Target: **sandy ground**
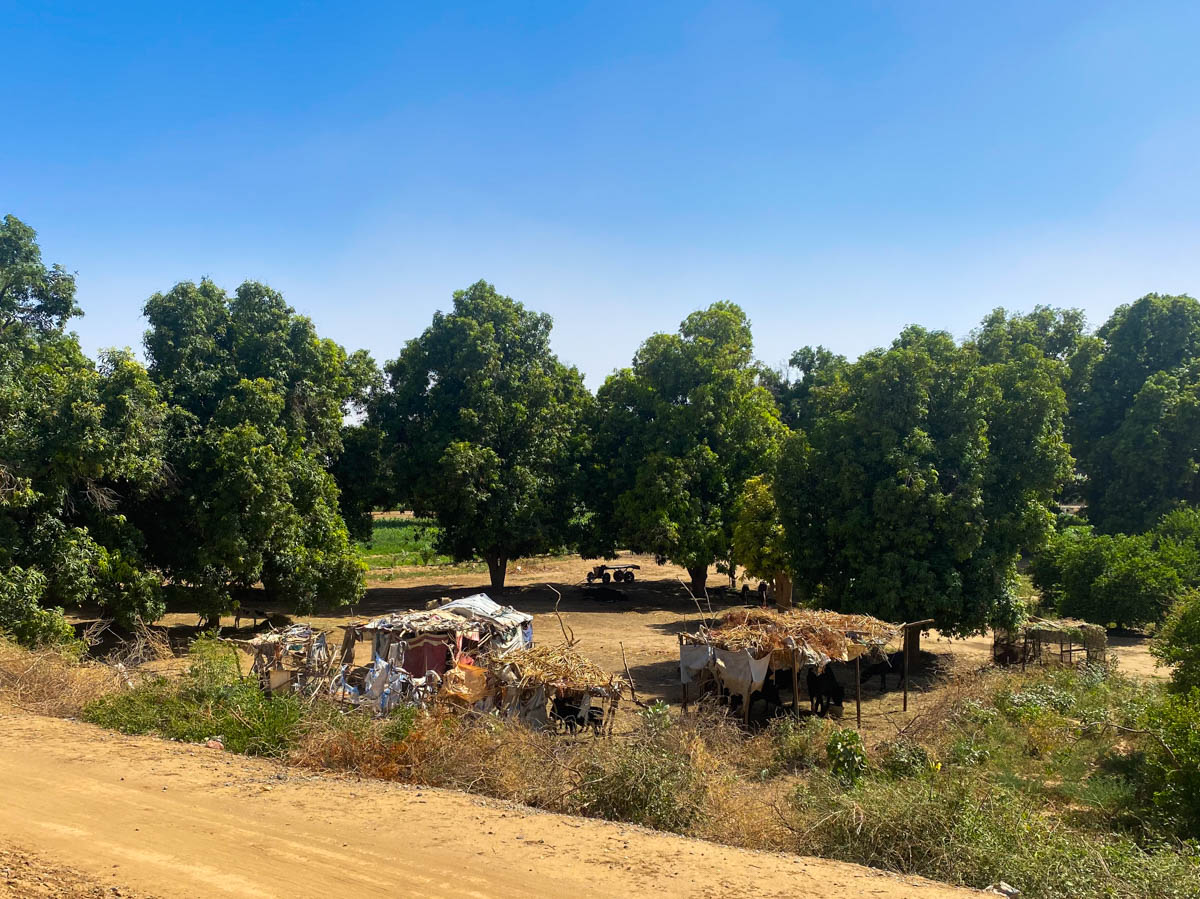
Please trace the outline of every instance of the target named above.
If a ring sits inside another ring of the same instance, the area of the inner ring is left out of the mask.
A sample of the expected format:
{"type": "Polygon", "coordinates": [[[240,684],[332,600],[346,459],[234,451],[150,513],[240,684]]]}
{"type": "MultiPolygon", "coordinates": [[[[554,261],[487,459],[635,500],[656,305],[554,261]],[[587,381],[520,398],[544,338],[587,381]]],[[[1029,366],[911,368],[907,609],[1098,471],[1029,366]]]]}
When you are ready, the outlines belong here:
{"type": "Polygon", "coordinates": [[[837,862],[739,850],[606,822],[547,814],[457,793],[308,773],[199,747],[116,734],[71,721],[4,712],[0,717],[0,774],[6,789],[0,808],[0,896],[319,897],[450,895],[481,897],[662,896],[858,897],[948,899],[977,893],[837,862]]]}
{"type": "MultiPolygon", "coordinates": [[[[714,571],[709,576],[710,600],[700,608],[679,581],[688,579],[682,568],[656,564],[652,557],[625,554],[610,564],[639,564],[636,582],[618,587],[625,601],[597,601],[598,592],[583,585],[586,572],[593,563],[574,558],[521,559],[511,565],[505,592],[491,591],[486,573],[465,573],[451,569],[393,569],[404,576],[385,581],[386,574],[373,571],[366,597],[348,613],[298,617],[335,634],[334,642],[340,641],[339,625],[398,609],[422,608],[431,601],[485,591],[496,600],[534,615],[534,638],[541,643],[562,643],[564,625],[577,643],[578,650],[609,671],[624,673],[626,665],[641,700],[661,699],[677,705],[681,698],[678,671],[678,633],[695,631],[707,617],[742,603],[739,593],[723,589],[728,579],[714,571]],[[555,613],[556,602],[562,622],[555,613]]],[[[897,678],[889,678],[889,692],[880,694],[878,679],[863,687],[863,730],[868,739],[884,739],[931,706],[937,694],[956,674],[963,675],[991,664],[991,636],[952,640],[933,631],[921,642],[925,657],[911,676],[908,712],[903,711],[903,695],[896,687],[897,678]]],[[[1123,671],[1143,678],[1166,677],[1149,653],[1146,637],[1111,637],[1110,643],[1123,671]]],[[[191,614],[168,614],[163,623],[179,628],[193,628],[197,619],[191,614]]],[[[854,718],[852,674],[839,674],[847,689],[846,717],[854,718]]],[[[366,644],[358,644],[357,662],[370,661],[366,644]]],[[[621,716],[629,715],[634,707],[626,702],[621,716]]],[[[233,617],[225,617],[222,624],[232,628],[233,617]]]]}

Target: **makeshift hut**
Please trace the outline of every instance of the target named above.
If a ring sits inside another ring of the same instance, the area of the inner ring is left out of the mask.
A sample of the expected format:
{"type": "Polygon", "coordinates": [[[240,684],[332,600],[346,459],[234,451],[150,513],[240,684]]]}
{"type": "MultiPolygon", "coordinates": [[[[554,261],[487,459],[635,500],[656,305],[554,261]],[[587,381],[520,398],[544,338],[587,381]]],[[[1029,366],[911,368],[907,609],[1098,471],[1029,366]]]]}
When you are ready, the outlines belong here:
{"type": "Polygon", "coordinates": [[[624,682],[621,678],[604,670],[567,646],[522,648],[490,660],[489,673],[495,692],[495,706],[502,716],[520,720],[538,729],[553,727],[573,733],[579,730],[590,729],[596,734],[611,734],[624,682]]]}
{"type": "Polygon", "coordinates": [[[532,644],[532,617],[509,607],[500,606],[484,594],[476,594],[429,609],[393,612],[368,621],[344,625],[340,671],[330,690],[337,697],[353,704],[367,702],[381,714],[399,703],[427,704],[440,692],[444,682],[464,700],[478,693],[484,661],[532,644]],[[354,668],[355,644],[362,639],[371,644],[371,664],[362,672],[354,668]]]}
{"type": "Polygon", "coordinates": [[[845,662],[855,661],[867,653],[878,657],[907,627],[888,623],[866,615],[853,615],[806,609],[777,610],[736,608],[725,613],[711,626],[702,626],[697,634],[680,634],[680,673],[686,707],[690,689],[700,690],[715,687],[741,698],[744,718],[748,721],[751,696],[763,688],[768,679],[786,671],[791,673],[792,707],[798,712],[799,674],[807,668],[816,668],[819,673],[832,661],[845,662]]]}
{"type": "Polygon", "coordinates": [[[301,691],[317,688],[331,677],[331,658],[325,633],[309,626],[297,624],[268,631],[249,640],[235,640],[229,641],[247,650],[253,657],[251,673],[257,677],[264,691],[271,692],[286,688],[301,691]]]}
{"type": "Polygon", "coordinates": [[[1073,665],[1081,662],[1102,663],[1106,661],[1107,645],[1107,633],[1105,627],[1073,619],[1047,619],[1035,618],[1015,629],[998,629],[994,632],[993,657],[995,663],[1005,665],[1052,664],[1073,665]]]}

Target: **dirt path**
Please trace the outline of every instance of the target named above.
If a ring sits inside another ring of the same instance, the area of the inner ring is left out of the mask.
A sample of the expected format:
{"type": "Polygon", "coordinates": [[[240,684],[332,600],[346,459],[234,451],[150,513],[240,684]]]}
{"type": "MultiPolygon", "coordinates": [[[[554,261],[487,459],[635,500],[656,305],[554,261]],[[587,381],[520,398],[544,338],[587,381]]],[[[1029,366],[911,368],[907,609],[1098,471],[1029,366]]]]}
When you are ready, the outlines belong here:
{"type": "Polygon", "coordinates": [[[443,895],[479,896],[707,896],[852,897],[947,899],[979,894],[841,863],[744,851],[610,823],[552,815],[456,793],[306,773],[198,747],[119,735],[71,721],[3,712],[0,716],[0,775],[6,787],[0,807],[0,876],[5,862],[36,891],[8,892],[12,895],[256,896],[319,897],[443,895]]]}

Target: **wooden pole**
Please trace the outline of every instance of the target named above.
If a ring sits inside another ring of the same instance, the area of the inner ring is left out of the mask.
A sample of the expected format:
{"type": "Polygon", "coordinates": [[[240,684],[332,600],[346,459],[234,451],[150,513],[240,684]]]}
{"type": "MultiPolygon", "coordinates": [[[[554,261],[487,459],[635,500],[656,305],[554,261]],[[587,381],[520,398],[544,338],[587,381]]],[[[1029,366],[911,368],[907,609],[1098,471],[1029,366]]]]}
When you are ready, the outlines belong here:
{"type": "Polygon", "coordinates": [[[793,646],[792,655],[792,688],[793,692],[792,703],[793,716],[798,716],[799,709],[798,694],[799,687],[798,674],[798,650],[793,646]]]}
{"type": "Polygon", "coordinates": [[[903,654],[903,711],[907,713],[908,705],[908,688],[910,645],[910,641],[908,635],[908,631],[906,628],[905,635],[903,654]]]}
{"type": "Polygon", "coordinates": [[[857,729],[861,730],[861,666],[860,657],[856,656],[855,661],[856,687],[856,725],[857,729]]]}
{"type": "MultiPolygon", "coordinates": [[[[689,691],[687,682],[683,681],[682,673],[683,669],[681,664],[682,707],[685,714],[688,710],[689,691]]],[[[677,635],[680,649],[681,663],[682,661],[682,650],[684,643],[684,635],[681,633],[677,635]]]]}

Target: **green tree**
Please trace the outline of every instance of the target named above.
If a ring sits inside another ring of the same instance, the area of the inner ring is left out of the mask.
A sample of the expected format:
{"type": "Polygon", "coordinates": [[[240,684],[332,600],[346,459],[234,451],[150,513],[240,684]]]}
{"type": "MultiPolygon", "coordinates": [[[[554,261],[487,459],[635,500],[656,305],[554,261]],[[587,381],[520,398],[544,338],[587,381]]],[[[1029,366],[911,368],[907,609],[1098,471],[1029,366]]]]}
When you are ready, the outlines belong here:
{"type": "Polygon", "coordinates": [[[145,338],[150,375],[170,404],[167,455],[173,475],[169,489],[137,505],[135,516],[147,538],[150,555],[173,582],[194,588],[210,618],[229,607],[232,588],[247,589],[260,582],[275,597],[301,610],[353,601],[363,591],[363,566],[354,551],[340,513],[338,491],[328,468],[340,453],[343,418],[361,394],[373,365],[362,355],[349,356],[335,342],[320,338],[310,320],[296,314],[277,292],[254,282],[243,283],[232,297],[208,280],[197,283],[184,282],[147,300],[145,310],[150,326],[145,338]]]}
{"type": "Polygon", "coordinates": [[[757,476],[747,481],[736,504],[733,531],[733,556],[752,577],[772,580],[777,603],[786,608],[792,605],[792,580],[786,538],[770,483],[765,477],[757,476]]]}
{"type": "Polygon", "coordinates": [[[1151,643],[1151,651],[1161,664],[1174,666],[1171,676],[1172,689],[1178,692],[1185,693],[1200,687],[1200,591],[1192,588],[1181,595],[1151,643]]]}
{"type": "Polygon", "coordinates": [[[33,230],[9,215],[0,227],[0,392],[0,572],[4,572],[6,619],[0,625],[27,640],[63,632],[61,617],[45,608],[19,623],[16,610],[95,603],[125,622],[162,613],[157,576],[145,568],[141,536],[124,515],[131,503],[160,487],[164,480],[162,420],[165,409],[145,371],[127,352],[107,352],[98,367],[83,354],[74,335],[64,332],[65,323],[80,312],[74,301],[75,280],[59,266],[44,266],[33,230]]]}
{"type": "Polygon", "coordinates": [[[487,562],[493,588],[503,588],[509,559],[550,550],[567,542],[575,509],[573,489],[587,441],[582,424],[591,400],[578,371],[561,363],[550,349],[551,318],[497,292],[491,284],[481,281],[454,293],[452,312],[438,312],[424,334],[408,342],[399,357],[386,365],[386,385],[372,405],[370,424],[379,430],[392,499],[436,519],[440,528],[439,549],[459,560],[481,557],[487,562]]]}
{"type": "Polygon", "coordinates": [[[1187,433],[1194,421],[1186,408],[1188,392],[1194,390],[1195,376],[1185,369],[1200,358],[1200,303],[1191,297],[1150,294],[1132,304],[1119,307],[1097,333],[1101,346],[1075,367],[1088,378],[1073,415],[1072,439],[1075,451],[1085,475],[1089,519],[1105,532],[1142,530],[1175,501],[1189,501],[1194,485],[1181,468],[1184,443],[1190,439],[1195,446],[1197,432],[1187,433]],[[1148,452],[1161,454],[1168,467],[1160,476],[1155,469],[1140,468],[1140,475],[1123,471],[1123,466],[1134,460],[1144,443],[1148,452]],[[1171,377],[1155,378],[1164,372],[1171,377]]]}
{"type": "Polygon", "coordinates": [[[585,500],[589,513],[587,536],[580,546],[585,555],[612,555],[618,544],[680,564],[688,570],[694,593],[703,592],[709,566],[720,559],[731,565],[736,498],[748,478],[768,472],[784,429],[771,393],[758,383],[750,326],[743,311],[732,303],[720,302],[686,317],[677,334],[655,334],[640,347],[631,367],[612,374],[598,392],[593,458],[585,479],[585,500]]]}
{"type": "Polygon", "coordinates": [[[1070,471],[1070,457],[1063,439],[1065,366],[1027,343],[984,359],[975,345],[957,346],[948,334],[908,328],[888,349],[869,352],[814,394],[810,426],[790,439],[781,460],[775,490],[799,589],[827,606],[902,621],[934,617],[943,630],[966,633],[1019,616],[1013,589],[1016,557],[1023,546],[1040,543],[1053,521],[1048,505],[1070,471]]]}

